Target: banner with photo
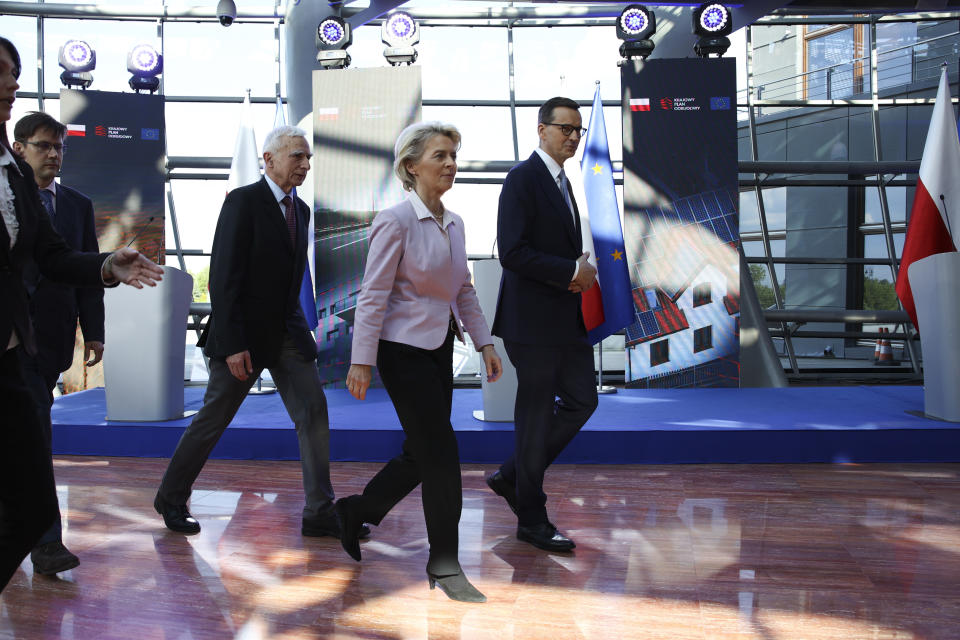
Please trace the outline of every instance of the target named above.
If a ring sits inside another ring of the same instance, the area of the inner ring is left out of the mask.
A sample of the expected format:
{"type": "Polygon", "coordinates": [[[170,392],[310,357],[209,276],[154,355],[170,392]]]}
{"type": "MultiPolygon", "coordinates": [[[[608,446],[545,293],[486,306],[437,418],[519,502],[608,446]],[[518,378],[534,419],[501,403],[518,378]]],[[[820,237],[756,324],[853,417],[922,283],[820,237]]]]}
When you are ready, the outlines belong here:
{"type": "Polygon", "coordinates": [[[100,251],[110,251],[130,244],[152,260],[162,263],[164,259],[165,213],[164,193],[165,183],[165,131],[164,98],[160,95],[62,89],[60,93],[60,119],[67,127],[66,152],[60,181],[90,197],[95,211],[100,251]]]}
{"type": "Polygon", "coordinates": [[[738,197],[735,60],[731,59],[688,59],[635,61],[621,67],[624,175],[624,230],[636,321],[626,329],[625,342],[627,349],[626,382],[630,387],[737,387],[739,383],[739,318],[738,197]]]}
{"type": "Polygon", "coordinates": [[[319,325],[317,330],[318,364],[321,378],[326,386],[342,387],[349,367],[354,311],[363,276],[369,243],[369,228],[377,212],[404,199],[406,195],[393,170],[394,146],[400,131],[421,119],[421,74],[418,66],[315,71],[313,78],[313,157],[315,230],[315,286],[319,325]]]}

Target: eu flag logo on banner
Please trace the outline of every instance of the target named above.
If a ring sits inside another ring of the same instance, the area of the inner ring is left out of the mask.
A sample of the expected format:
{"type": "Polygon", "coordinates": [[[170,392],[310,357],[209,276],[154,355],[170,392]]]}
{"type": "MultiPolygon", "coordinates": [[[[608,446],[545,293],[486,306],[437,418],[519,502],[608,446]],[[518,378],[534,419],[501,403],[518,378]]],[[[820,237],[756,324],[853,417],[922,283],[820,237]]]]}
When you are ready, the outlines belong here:
{"type": "Polygon", "coordinates": [[[721,97],[710,97],[710,110],[729,110],[731,107],[731,101],[730,97],[725,96],[721,97]]]}
{"type": "Polygon", "coordinates": [[[587,224],[582,225],[584,234],[589,233],[592,237],[596,260],[598,284],[583,294],[582,302],[584,319],[592,345],[635,321],[629,274],[625,252],[624,241],[615,189],[599,86],[594,98],[581,164],[588,214],[587,224]]]}
{"type": "Polygon", "coordinates": [[[141,128],[141,139],[151,141],[160,141],[160,132],[159,128],[141,128]]]}

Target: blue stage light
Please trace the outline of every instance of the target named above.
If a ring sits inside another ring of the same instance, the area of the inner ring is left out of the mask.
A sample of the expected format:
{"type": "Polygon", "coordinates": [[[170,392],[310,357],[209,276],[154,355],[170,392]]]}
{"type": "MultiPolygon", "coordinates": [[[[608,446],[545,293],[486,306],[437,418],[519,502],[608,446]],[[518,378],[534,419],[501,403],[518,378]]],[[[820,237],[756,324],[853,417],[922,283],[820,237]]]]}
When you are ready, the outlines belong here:
{"type": "Polygon", "coordinates": [[[719,4],[712,4],[705,9],[701,14],[699,22],[702,28],[708,32],[715,33],[723,29],[729,18],[729,12],[727,8],[719,4]]]}
{"type": "Polygon", "coordinates": [[[142,44],[134,47],[129,53],[127,59],[127,68],[129,72],[141,76],[155,76],[162,72],[162,57],[152,45],[142,44]]]}
{"type": "Polygon", "coordinates": [[[331,16],[320,23],[318,27],[318,37],[327,47],[334,48],[339,48],[346,37],[346,27],[342,19],[337,17],[331,16]]]}
{"type": "Polygon", "coordinates": [[[58,57],[59,65],[68,71],[75,72],[88,72],[94,70],[96,63],[96,57],[95,52],[91,46],[86,42],[81,40],[69,40],[61,46],[58,57]]]}
{"type": "Polygon", "coordinates": [[[316,35],[316,45],[318,50],[317,61],[323,69],[340,69],[349,66],[351,59],[346,50],[352,43],[352,33],[350,25],[338,16],[332,15],[323,19],[318,25],[316,35]]]}
{"type": "Polygon", "coordinates": [[[396,12],[388,17],[385,23],[385,36],[391,46],[400,46],[404,44],[410,44],[410,40],[418,39],[418,27],[416,21],[408,14],[404,12],[396,12]]]}
{"type": "Polygon", "coordinates": [[[646,28],[649,22],[646,14],[635,7],[631,7],[620,16],[620,23],[624,32],[632,36],[636,36],[646,28]]]}
{"type": "Polygon", "coordinates": [[[696,54],[701,58],[705,58],[711,55],[722,56],[730,46],[730,40],[725,37],[733,31],[733,25],[730,11],[724,4],[704,2],[693,11],[693,31],[699,38],[694,48],[696,54]]]}
{"type": "Polygon", "coordinates": [[[155,92],[159,87],[160,80],[157,76],[162,73],[163,63],[162,56],[152,45],[140,44],[131,49],[127,57],[127,69],[132,75],[129,81],[130,88],[137,92],[146,91],[155,92]]]}
{"type": "Polygon", "coordinates": [[[417,58],[417,52],[414,46],[420,41],[420,33],[418,24],[412,16],[404,12],[395,12],[387,17],[382,25],[381,34],[381,40],[386,46],[384,50],[384,56],[391,65],[412,64],[417,58]]]}
{"type": "Polygon", "coordinates": [[[620,48],[620,54],[625,60],[639,57],[644,59],[650,55],[656,46],[651,39],[656,30],[656,21],[654,13],[648,10],[644,5],[632,4],[624,8],[619,17],[616,24],[616,34],[623,42],[620,48]]]}
{"type": "Polygon", "coordinates": [[[69,40],[60,47],[58,55],[58,63],[64,70],[61,75],[61,82],[67,87],[78,86],[85,90],[93,83],[93,77],[90,72],[96,67],[96,52],[87,42],[80,40],[69,40]]]}

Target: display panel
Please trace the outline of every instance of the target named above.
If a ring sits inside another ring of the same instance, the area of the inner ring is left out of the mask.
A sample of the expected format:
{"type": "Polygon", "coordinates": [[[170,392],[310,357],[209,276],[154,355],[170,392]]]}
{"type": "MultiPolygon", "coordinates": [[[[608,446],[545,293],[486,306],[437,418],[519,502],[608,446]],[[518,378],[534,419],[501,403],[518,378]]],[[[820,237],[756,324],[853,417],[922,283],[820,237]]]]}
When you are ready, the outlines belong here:
{"type": "Polygon", "coordinates": [[[624,231],[636,319],[626,330],[628,386],[667,387],[739,386],[739,291],[737,157],[734,59],[676,59],[629,63],[622,67],[622,106],[624,157],[624,231]]]}

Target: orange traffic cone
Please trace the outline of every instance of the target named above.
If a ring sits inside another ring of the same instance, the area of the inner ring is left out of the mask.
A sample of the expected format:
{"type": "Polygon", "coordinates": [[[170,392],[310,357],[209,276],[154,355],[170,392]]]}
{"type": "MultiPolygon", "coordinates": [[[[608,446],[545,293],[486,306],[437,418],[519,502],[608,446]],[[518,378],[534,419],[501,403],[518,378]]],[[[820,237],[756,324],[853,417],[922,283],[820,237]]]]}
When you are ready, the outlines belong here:
{"type": "MultiPolygon", "coordinates": [[[[887,366],[895,364],[893,360],[893,355],[891,346],[888,338],[881,338],[881,344],[879,358],[877,364],[887,366]]],[[[883,328],[882,332],[885,334],[889,333],[889,330],[883,328]]]]}
{"type": "MultiPolygon", "coordinates": [[[[875,343],[874,362],[878,361],[880,356],[882,337],[878,336],[875,343]]],[[[881,326],[878,331],[882,334],[884,330],[881,326]]]]}

